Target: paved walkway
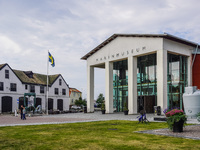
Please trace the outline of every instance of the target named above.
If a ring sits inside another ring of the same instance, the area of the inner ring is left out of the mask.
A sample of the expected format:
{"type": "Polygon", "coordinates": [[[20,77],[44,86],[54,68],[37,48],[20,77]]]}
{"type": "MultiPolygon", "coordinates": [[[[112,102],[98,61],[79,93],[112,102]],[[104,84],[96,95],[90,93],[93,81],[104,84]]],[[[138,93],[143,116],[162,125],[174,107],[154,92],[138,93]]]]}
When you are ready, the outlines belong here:
{"type": "MultiPolygon", "coordinates": [[[[20,119],[20,115],[16,117],[12,115],[0,115],[0,127],[4,126],[8,126],[27,125],[31,125],[50,124],[57,124],[66,123],[85,122],[97,121],[108,120],[128,120],[137,121],[138,119],[137,120],[138,115],[125,115],[122,113],[118,113],[108,114],[102,115],[100,111],[98,111],[94,113],[69,113],[65,114],[47,115],[37,116],[31,117],[27,117],[27,119],[26,120],[22,120],[20,119]]],[[[147,114],[147,118],[150,122],[154,121],[153,118],[155,117],[154,114],[147,114]]],[[[188,119],[187,123],[191,123],[200,124],[196,119],[188,119]]]]}

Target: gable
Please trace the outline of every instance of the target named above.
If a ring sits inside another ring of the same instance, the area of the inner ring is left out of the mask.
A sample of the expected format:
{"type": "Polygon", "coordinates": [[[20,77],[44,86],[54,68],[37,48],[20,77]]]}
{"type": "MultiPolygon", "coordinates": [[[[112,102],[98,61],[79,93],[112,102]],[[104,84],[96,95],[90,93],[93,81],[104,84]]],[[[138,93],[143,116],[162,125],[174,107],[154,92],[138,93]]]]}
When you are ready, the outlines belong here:
{"type": "Polygon", "coordinates": [[[59,79],[63,80],[62,81],[62,87],[64,83],[69,89],[69,86],[64,79],[60,73],[56,78],[52,84],[52,85],[57,84],[59,84],[59,79]]]}
{"type": "Polygon", "coordinates": [[[3,79],[4,81],[5,77],[5,70],[9,70],[9,79],[13,81],[14,79],[14,82],[16,77],[17,81],[18,79],[20,83],[21,81],[20,80],[11,67],[7,64],[1,64],[0,67],[1,74],[0,75],[0,79],[3,79]]]}
{"type": "Polygon", "coordinates": [[[167,33],[163,33],[165,34],[114,34],[103,42],[96,47],[80,59],[86,60],[95,53],[101,49],[116,38],[119,37],[141,37],[150,38],[148,37],[153,38],[160,38],[169,39],[169,40],[184,44],[184,45],[193,46],[191,47],[195,47],[199,44],[194,42],[193,42],[177,37],[167,33]]]}
{"type": "Polygon", "coordinates": [[[89,57],[87,59],[88,64],[93,65],[102,64],[106,62],[107,61],[112,61],[121,60],[126,58],[130,56],[138,56],[149,53],[152,53],[158,50],[163,49],[163,38],[157,37],[117,37],[114,39],[109,43],[107,43],[107,44],[92,55],[89,57]]]}

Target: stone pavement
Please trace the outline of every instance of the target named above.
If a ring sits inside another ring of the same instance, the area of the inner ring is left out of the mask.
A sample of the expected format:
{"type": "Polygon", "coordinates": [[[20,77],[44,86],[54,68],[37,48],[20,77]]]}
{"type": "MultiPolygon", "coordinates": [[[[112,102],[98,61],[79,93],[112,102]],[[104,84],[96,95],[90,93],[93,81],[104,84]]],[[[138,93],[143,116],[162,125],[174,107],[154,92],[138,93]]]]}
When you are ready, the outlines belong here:
{"type": "MultiPolygon", "coordinates": [[[[8,126],[27,125],[31,125],[50,124],[57,124],[66,123],[85,122],[97,121],[110,120],[130,120],[135,121],[139,120],[136,118],[140,115],[125,115],[121,112],[119,113],[107,114],[103,115],[102,116],[101,111],[97,111],[93,113],[81,113],[83,112],[77,113],[58,114],[52,115],[46,115],[29,117],[28,116],[26,120],[21,120],[20,117],[20,115],[16,117],[12,115],[0,115],[0,127],[4,126],[8,126]]],[[[152,114],[147,114],[147,118],[150,122],[154,121],[153,118],[156,115],[152,114]]],[[[200,124],[196,119],[188,119],[187,123],[191,123],[200,124]]]]}

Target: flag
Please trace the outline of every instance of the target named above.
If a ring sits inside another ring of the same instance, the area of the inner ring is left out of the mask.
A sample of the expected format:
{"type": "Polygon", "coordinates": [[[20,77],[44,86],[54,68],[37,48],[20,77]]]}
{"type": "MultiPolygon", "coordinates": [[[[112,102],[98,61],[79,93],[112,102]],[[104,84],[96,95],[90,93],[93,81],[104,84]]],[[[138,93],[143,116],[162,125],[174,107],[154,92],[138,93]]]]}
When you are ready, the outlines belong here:
{"type": "Polygon", "coordinates": [[[52,55],[49,53],[49,62],[50,62],[52,67],[56,66],[55,65],[55,61],[52,55]]]}

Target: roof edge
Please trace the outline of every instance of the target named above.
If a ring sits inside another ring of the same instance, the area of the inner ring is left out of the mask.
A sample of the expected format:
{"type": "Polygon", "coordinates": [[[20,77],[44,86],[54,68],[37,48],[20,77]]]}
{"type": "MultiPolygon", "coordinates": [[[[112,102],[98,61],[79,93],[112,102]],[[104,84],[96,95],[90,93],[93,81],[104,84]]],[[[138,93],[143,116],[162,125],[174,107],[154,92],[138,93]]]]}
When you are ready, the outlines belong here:
{"type": "Polygon", "coordinates": [[[113,40],[118,37],[145,37],[164,38],[175,41],[181,43],[191,46],[197,47],[196,46],[200,44],[181,38],[178,37],[164,32],[163,34],[114,34],[100,44],[85,55],[80,59],[84,60],[88,60],[86,59],[95,53],[103,47],[105,46],[113,40]]]}

